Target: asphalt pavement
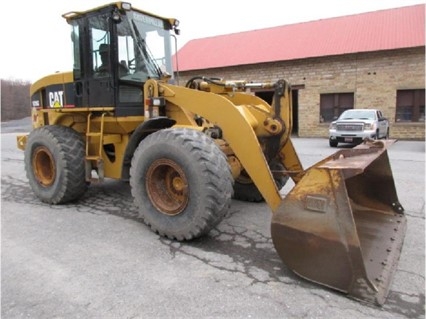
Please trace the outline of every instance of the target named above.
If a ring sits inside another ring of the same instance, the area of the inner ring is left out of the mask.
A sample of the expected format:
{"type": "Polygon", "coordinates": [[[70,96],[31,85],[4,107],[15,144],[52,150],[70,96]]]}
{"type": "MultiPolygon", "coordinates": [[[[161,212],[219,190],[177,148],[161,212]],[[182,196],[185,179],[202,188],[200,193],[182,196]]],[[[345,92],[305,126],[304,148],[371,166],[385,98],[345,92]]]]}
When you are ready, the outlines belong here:
{"type": "MultiPolygon", "coordinates": [[[[76,203],[55,206],[41,203],[31,191],[24,171],[23,152],[16,148],[16,134],[29,129],[27,120],[1,124],[1,315],[2,319],[15,318],[358,318],[425,318],[425,143],[416,141],[398,141],[388,150],[398,195],[408,220],[407,235],[388,298],[382,308],[348,298],[343,294],[300,278],[285,266],[275,251],[270,236],[271,211],[265,203],[251,203],[233,201],[230,213],[218,226],[205,237],[191,242],[181,243],[165,239],[152,232],[137,216],[128,183],[109,179],[104,184],[92,184],[83,198],[76,203]]],[[[328,146],[327,138],[293,138],[294,145],[305,167],[337,151],[328,146]]],[[[284,196],[293,186],[290,181],[282,190],[284,196]]]]}

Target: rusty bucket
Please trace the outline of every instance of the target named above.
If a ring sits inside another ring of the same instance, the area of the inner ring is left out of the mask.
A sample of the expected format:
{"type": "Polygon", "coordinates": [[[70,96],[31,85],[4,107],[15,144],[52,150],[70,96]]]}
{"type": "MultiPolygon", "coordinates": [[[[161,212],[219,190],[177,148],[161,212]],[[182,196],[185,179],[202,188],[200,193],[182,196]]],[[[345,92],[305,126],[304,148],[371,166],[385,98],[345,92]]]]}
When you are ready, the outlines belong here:
{"type": "Polygon", "coordinates": [[[286,197],[272,216],[271,233],[274,245],[283,262],[297,274],[309,280],[343,292],[358,300],[381,305],[385,302],[402,247],[406,229],[406,219],[398,199],[386,148],[395,141],[382,141],[366,142],[352,149],[341,150],[309,168],[301,179],[286,197]]]}

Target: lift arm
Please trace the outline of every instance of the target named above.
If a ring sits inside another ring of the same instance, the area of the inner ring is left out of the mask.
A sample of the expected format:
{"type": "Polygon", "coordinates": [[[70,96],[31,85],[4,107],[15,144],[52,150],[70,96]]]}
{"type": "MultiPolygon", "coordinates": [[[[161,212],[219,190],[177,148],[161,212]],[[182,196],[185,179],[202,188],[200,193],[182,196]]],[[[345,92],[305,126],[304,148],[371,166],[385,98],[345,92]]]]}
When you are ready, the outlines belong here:
{"type": "MultiPolygon", "coordinates": [[[[270,123],[275,121],[281,129],[270,136],[276,137],[267,148],[275,149],[275,153],[280,155],[283,165],[289,170],[298,172],[299,174],[292,174],[293,179],[298,180],[302,167],[289,137],[291,130],[291,111],[290,88],[285,81],[279,83],[278,91],[282,92],[281,96],[275,95],[274,102],[275,106],[269,114],[265,114],[262,121],[258,115],[254,116],[246,105],[237,105],[224,95],[160,83],[160,90],[168,102],[207,119],[222,129],[223,137],[229,144],[266,201],[273,211],[280,205],[282,199],[277,188],[266,158],[255,131],[262,131],[266,126],[266,131],[274,130],[270,123]]],[[[266,150],[267,155],[270,150],[266,150]]]]}

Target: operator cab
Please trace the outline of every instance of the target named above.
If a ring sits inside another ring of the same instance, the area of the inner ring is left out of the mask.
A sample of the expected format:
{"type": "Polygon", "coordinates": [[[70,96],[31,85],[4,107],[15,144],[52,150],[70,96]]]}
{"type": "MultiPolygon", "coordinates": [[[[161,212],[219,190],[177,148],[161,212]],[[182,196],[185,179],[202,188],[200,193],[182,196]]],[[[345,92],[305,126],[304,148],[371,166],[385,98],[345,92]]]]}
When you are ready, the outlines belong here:
{"type": "Polygon", "coordinates": [[[143,115],[143,84],[148,79],[169,79],[173,73],[171,55],[172,57],[170,30],[174,30],[178,35],[178,20],[163,18],[131,7],[131,3],[117,2],[85,12],[72,12],[62,15],[72,27],[72,38],[74,58],[73,73],[74,81],[75,107],[115,107],[116,116],[122,116],[143,115]]]}

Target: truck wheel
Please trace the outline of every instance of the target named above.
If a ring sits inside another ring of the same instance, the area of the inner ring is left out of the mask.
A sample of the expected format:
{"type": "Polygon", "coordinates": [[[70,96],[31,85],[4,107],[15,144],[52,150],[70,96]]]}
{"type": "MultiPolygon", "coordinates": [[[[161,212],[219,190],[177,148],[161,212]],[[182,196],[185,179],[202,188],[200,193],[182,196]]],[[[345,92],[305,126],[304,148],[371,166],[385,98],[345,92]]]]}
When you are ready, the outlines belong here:
{"type": "Polygon", "coordinates": [[[329,146],[332,147],[337,147],[338,145],[338,141],[336,140],[329,139],[329,146]]]}
{"type": "MultiPolygon", "coordinates": [[[[249,176],[244,172],[235,180],[234,187],[234,199],[242,201],[255,202],[263,202],[264,198],[258,189],[249,176]]],[[[288,176],[282,176],[274,178],[276,185],[279,190],[284,187],[289,178],[288,176]]],[[[271,165],[271,169],[274,170],[274,169],[279,170],[284,169],[281,164],[271,165]]]]}
{"type": "Polygon", "coordinates": [[[43,202],[51,204],[61,204],[75,200],[81,197],[87,189],[87,184],[85,180],[85,143],[81,135],[69,127],[53,125],[51,126],[45,126],[34,130],[30,133],[24,155],[24,159],[26,172],[29,183],[36,196],[43,202]]]}
{"type": "Polygon", "coordinates": [[[139,216],[156,232],[162,236],[178,240],[190,240],[206,234],[221,221],[229,209],[233,191],[233,178],[225,156],[213,140],[204,134],[195,130],[179,128],[175,129],[171,128],[158,131],[145,138],[139,145],[134,154],[130,170],[130,179],[131,191],[139,211],[139,216]]]}

